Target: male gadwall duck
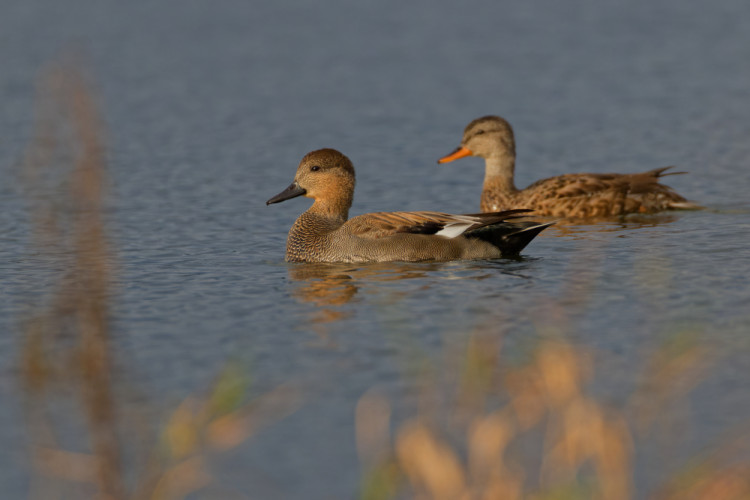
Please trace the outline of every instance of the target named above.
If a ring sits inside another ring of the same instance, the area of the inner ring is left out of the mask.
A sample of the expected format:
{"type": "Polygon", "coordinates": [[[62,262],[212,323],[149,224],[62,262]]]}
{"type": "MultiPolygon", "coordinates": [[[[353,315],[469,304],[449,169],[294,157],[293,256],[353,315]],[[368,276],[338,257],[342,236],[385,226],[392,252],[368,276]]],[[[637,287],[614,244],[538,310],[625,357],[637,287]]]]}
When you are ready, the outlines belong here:
{"type": "Polygon", "coordinates": [[[665,210],[702,208],[677,194],[669,187],[659,183],[661,177],[683,172],[664,173],[670,166],[636,174],[599,174],[593,173],[567,174],[540,180],[521,190],[516,188],[514,182],[515,147],[513,131],[507,120],[497,116],[486,116],[474,120],[465,128],[460,147],[437,162],[444,163],[468,156],[477,156],[485,159],[485,175],[480,207],[482,213],[515,208],[529,208],[539,215],[576,218],[617,216],[629,213],[651,213],[665,210]]]}
{"type": "Polygon", "coordinates": [[[301,159],[293,184],[267,201],[267,205],[304,195],[314,200],[313,205],[296,220],[289,233],[287,241],[286,260],[292,262],[362,262],[447,260],[464,259],[488,259],[516,255],[539,233],[551,224],[508,220],[519,217],[530,210],[511,210],[502,212],[468,215],[454,215],[436,212],[381,212],[366,214],[348,219],[348,213],[352,203],[355,184],[355,172],[351,162],[344,154],[332,149],[321,149],[307,154],[301,159]]]}

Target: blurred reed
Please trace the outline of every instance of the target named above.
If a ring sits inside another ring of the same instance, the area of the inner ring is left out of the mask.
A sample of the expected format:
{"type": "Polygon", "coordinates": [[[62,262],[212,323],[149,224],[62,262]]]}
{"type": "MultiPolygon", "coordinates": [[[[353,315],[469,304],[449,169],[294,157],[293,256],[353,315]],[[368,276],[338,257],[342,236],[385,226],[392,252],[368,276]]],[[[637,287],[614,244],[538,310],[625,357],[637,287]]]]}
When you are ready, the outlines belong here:
{"type": "MultiPolygon", "coordinates": [[[[614,409],[587,394],[587,385],[593,375],[591,354],[561,339],[540,341],[527,362],[517,367],[501,361],[502,340],[483,334],[473,335],[464,354],[463,370],[453,374],[458,382],[446,391],[432,376],[424,383],[418,412],[403,423],[391,423],[392,406],[385,396],[371,390],[360,399],[356,413],[358,449],[365,472],[361,496],[365,500],[377,500],[401,498],[428,499],[618,499],[641,498],[634,486],[635,438],[649,432],[669,413],[669,404],[698,382],[703,369],[700,346],[693,344],[676,351],[668,345],[653,355],[643,379],[646,385],[655,384],[655,390],[640,387],[624,408],[614,409]],[[675,388],[664,395],[665,387],[675,388]]],[[[750,435],[745,427],[699,456],[677,459],[681,470],[648,495],[651,499],[750,499],[750,435]]],[[[430,374],[447,367],[442,363],[430,374]]]]}
{"type": "Polygon", "coordinates": [[[750,497],[750,420],[702,453],[686,457],[672,451],[679,442],[690,437],[689,428],[672,426],[675,414],[690,414],[682,403],[696,386],[708,377],[716,357],[692,330],[670,331],[666,342],[649,355],[633,392],[619,408],[602,402],[592,392],[596,364],[607,356],[565,340],[576,328],[576,316],[596,295],[596,274],[574,269],[570,273],[577,276],[557,298],[551,298],[535,312],[536,341],[525,362],[513,362],[513,356],[504,356],[502,321],[479,328],[468,339],[464,349],[423,366],[416,385],[421,386],[417,407],[406,420],[392,421],[390,416],[396,412],[386,396],[372,389],[361,397],[356,412],[357,444],[364,475],[360,497],[364,500],[406,499],[435,500],[594,499],[623,500],[636,498],[738,500],[750,497]],[[640,451],[636,443],[646,441],[650,448],[660,447],[662,480],[659,486],[647,493],[637,487],[636,462],[640,451]]]}
{"type": "Polygon", "coordinates": [[[112,255],[104,230],[103,207],[106,168],[102,126],[98,116],[96,103],[82,73],[59,65],[45,71],[39,82],[36,136],[28,151],[24,171],[30,199],[37,257],[48,266],[57,282],[49,296],[39,299],[42,303],[24,324],[25,346],[22,367],[27,391],[30,432],[38,442],[32,449],[32,459],[39,470],[48,475],[68,477],[94,485],[99,498],[115,499],[124,498],[125,492],[121,470],[121,452],[116,431],[116,410],[112,392],[112,361],[109,346],[109,309],[112,255]],[[57,443],[52,414],[55,410],[52,404],[44,405],[44,397],[52,392],[71,389],[77,394],[87,422],[90,453],[65,452],[57,443]]]}
{"type": "Polygon", "coordinates": [[[241,364],[229,362],[208,392],[187,398],[174,410],[163,429],[122,417],[127,413],[120,403],[122,381],[127,375],[118,370],[111,339],[110,315],[116,259],[114,250],[106,235],[106,147],[96,97],[77,60],[69,58],[44,69],[38,85],[35,135],[22,166],[28,195],[34,236],[30,257],[40,265],[37,302],[23,321],[23,351],[20,368],[25,395],[31,461],[36,472],[30,498],[165,499],[182,498],[215,483],[208,466],[209,454],[234,448],[260,429],[294,411],[301,401],[301,392],[289,383],[247,402],[249,379],[241,364]],[[82,438],[69,446],[70,435],[82,438]],[[151,435],[159,436],[154,447],[151,435]]]}

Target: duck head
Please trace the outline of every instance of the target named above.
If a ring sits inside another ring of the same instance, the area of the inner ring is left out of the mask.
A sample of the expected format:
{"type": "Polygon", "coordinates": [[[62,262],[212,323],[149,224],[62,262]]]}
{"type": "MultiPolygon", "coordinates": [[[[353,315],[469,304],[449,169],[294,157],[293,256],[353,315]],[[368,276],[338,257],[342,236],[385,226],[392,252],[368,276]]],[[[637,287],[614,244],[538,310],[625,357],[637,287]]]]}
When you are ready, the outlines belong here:
{"type": "Polygon", "coordinates": [[[513,131],[509,123],[504,119],[498,116],[486,116],[474,120],[466,126],[460,146],[449,154],[439,159],[437,163],[447,163],[468,156],[477,156],[486,159],[491,159],[507,157],[515,158],[515,147],[513,131]]]}
{"type": "Polygon", "coordinates": [[[351,161],[345,155],[334,149],[327,148],[314,151],[305,155],[300,162],[293,183],[280,193],[270,199],[265,203],[269,205],[300,196],[304,196],[315,200],[314,206],[319,210],[326,208],[330,211],[338,213],[342,211],[347,212],[352,202],[355,183],[355,172],[351,161]]]}

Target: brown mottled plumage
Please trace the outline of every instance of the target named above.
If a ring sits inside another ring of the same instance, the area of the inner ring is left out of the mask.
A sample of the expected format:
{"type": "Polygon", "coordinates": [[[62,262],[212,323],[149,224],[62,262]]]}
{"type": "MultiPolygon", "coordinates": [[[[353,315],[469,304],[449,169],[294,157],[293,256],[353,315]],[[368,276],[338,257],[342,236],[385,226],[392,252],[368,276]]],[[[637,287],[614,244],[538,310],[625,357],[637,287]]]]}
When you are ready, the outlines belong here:
{"type": "Polygon", "coordinates": [[[315,199],[313,205],[296,220],[289,233],[285,260],[295,262],[364,262],[475,259],[495,258],[517,254],[540,232],[551,224],[506,220],[520,217],[529,210],[512,210],[503,212],[467,215],[454,215],[437,212],[380,212],[361,215],[348,220],[348,211],[352,204],[355,181],[354,167],[347,157],[334,149],[322,149],[306,154],[299,164],[294,181],[287,189],[268,200],[267,205],[302,195],[315,199]]]}
{"type": "Polygon", "coordinates": [[[485,176],[480,206],[482,212],[519,208],[532,209],[536,214],[560,217],[602,217],[623,215],[629,213],[648,213],[677,209],[696,209],[701,207],[688,201],[667,186],[659,183],[661,177],[677,173],[664,173],[670,166],[636,174],[598,174],[592,173],[568,174],[540,180],[521,190],[516,189],[514,181],[515,147],[513,131],[507,120],[497,116],[486,116],[472,121],[465,129],[460,147],[437,162],[444,163],[470,155],[485,158],[485,176]]]}

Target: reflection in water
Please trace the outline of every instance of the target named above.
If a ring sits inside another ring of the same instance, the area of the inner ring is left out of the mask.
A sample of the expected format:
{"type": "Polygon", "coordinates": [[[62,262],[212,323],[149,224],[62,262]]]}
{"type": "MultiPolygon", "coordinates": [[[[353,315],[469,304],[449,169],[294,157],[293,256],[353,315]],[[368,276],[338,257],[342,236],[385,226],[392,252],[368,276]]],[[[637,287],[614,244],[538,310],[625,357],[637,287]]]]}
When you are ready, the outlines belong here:
{"type": "Polygon", "coordinates": [[[354,299],[363,283],[394,281],[426,277],[431,273],[441,268],[446,263],[410,263],[388,262],[368,264],[331,264],[325,263],[289,264],[289,277],[298,284],[291,294],[301,302],[309,302],[317,307],[311,312],[308,320],[314,332],[324,340],[328,338],[328,324],[350,317],[353,312],[342,307],[354,299]]]}
{"type": "Polygon", "coordinates": [[[350,316],[352,312],[346,312],[336,307],[348,303],[356,295],[358,288],[349,274],[350,269],[346,267],[327,264],[304,264],[300,265],[291,265],[289,269],[290,278],[304,283],[293,291],[293,296],[303,302],[310,302],[318,306],[311,315],[309,320],[318,335],[324,336],[324,332],[318,325],[338,321],[350,316]]]}
{"type": "MultiPolygon", "coordinates": [[[[328,328],[330,324],[349,318],[354,314],[355,309],[346,307],[350,302],[354,301],[361,288],[371,288],[379,284],[415,279],[420,280],[420,290],[427,290],[440,281],[448,279],[473,280],[479,281],[504,274],[523,279],[529,279],[524,273],[537,259],[519,257],[514,259],[483,260],[471,261],[414,263],[410,262],[390,262],[366,264],[333,264],[327,263],[289,264],[288,270],[291,280],[296,282],[291,294],[302,303],[309,303],[315,306],[310,312],[306,322],[321,339],[328,340],[328,328]]],[[[389,302],[397,302],[402,298],[403,288],[390,289],[394,300],[389,302]]]]}
{"type": "Polygon", "coordinates": [[[338,319],[344,316],[340,311],[336,313],[325,306],[341,306],[351,301],[357,293],[359,288],[358,283],[363,280],[382,281],[389,281],[418,278],[423,278],[431,272],[440,268],[442,263],[377,263],[360,265],[316,263],[308,264],[289,264],[289,275],[292,280],[300,282],[298,287],[293,291],[293,295],[302,302],[310,302],[323,308],[324,314],[320,315],[317,322],[326,322],[338,319]]]}
{"type": "Polygon", "coordinates": [[[672,223],[679,220],[679,216],[672,213],[663,213],[646,215],[636,214],[632,214],[624,217],[610,218],[570,219],[560,219],[547,231],[541,236],[570,236],[577,237],[594,232],[601,233],[635,230],[648,227],[655,227],[672,223]]]}
{"type": "Polygon", "coordinates": [[[299,286],[293,291],[293,295],[302,302],[309,302],[319,307],[312,315],[310,319],[312,323],[327,323],[348,317],[349,313],[337,308],[350,302],[356,295],[363,281],[389,281],[419,278],[423,278],[431,272],[440,268],[441,263],[377,263],[360,265],[316,263],[308,264],[289,264],[289,275],[292,280],[299,282],[299,286]]]}

